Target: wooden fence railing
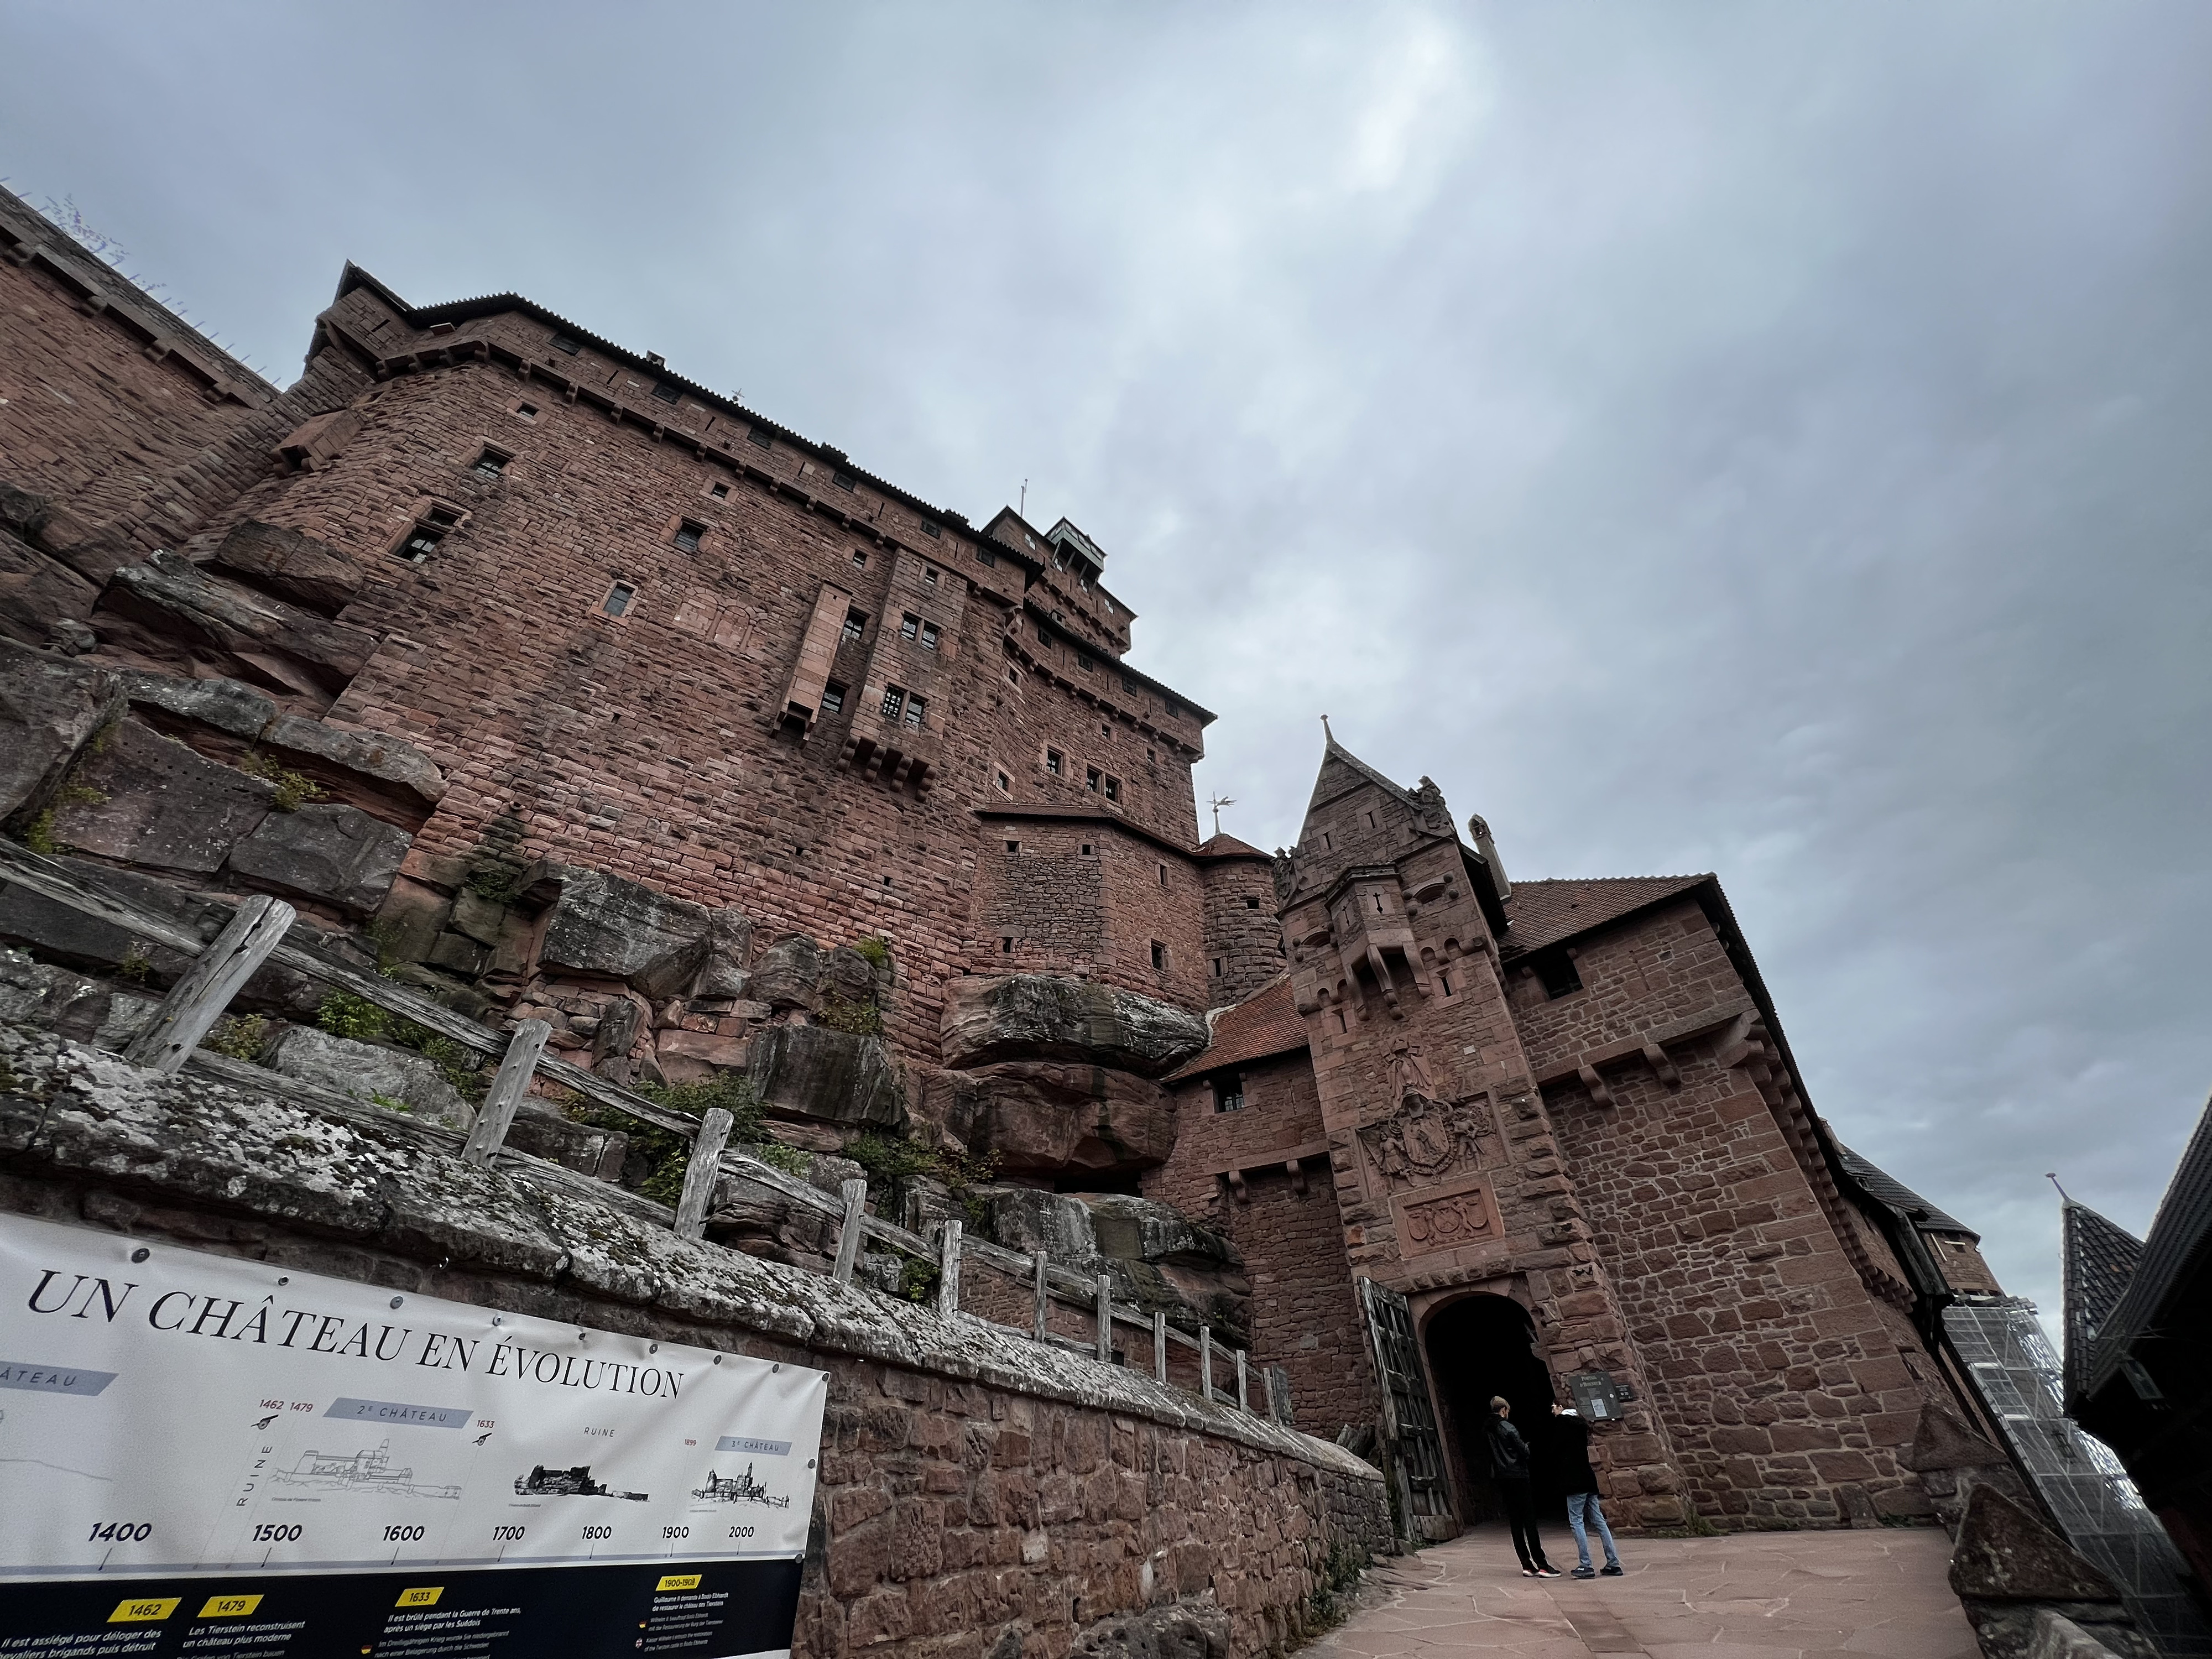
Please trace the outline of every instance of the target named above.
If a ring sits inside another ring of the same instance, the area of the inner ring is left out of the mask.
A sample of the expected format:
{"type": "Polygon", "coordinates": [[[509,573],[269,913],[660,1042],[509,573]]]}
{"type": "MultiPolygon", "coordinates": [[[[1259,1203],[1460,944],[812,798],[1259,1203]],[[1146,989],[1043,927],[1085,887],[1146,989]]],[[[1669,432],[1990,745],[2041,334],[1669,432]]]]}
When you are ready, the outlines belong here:
{"type": "MultiPolygon", "coordinates": [[[[270,962],[376,1005],[500,1064],[462,1147],[464,1159],[483,1166],[500,1155],[514,1115],[535,1077],[694,1144],[672,1225],[684,1237],[702,1237],[720,1176],[728,1175],[771,1191],[794,1206],[838,1221],[839,1240],[832,1276],[849,1284],[868,1242],[932,1265],[938,1274],[936,1310],[945,1318],[979,1316],[961,1308],[963,1267],[974,1264],[1029,1285],[1033,1310],[1027,1333],[1038,1342],[1114,1363],[1116,1327],[1144,1333],[1156,1379],[1170,1382],[1170,1352],[1176,1346],[1195,1353],[1200,1396],[1250,1410],[1247,1353],[1217,1340],[1205,1324],[1194,1335],[1169,1325],[1164,1314],[1115,1302],[1109,1276],[1083,1274],[1053,1263],[1044,1251],[1027,1255],[969,1237],[957,1218],[939,1222],[927,1237],[867,1212],[867,1182],[848,1180],[836,1197],[728,1146],[732,1116],[717,1108],[698,1118],[664,1107],[545,1052],[551,1027],[542,1020],[524,1020],[511,1035],[497,1032],[412,989],[285,939],[297,915],[290,905],[263,895],[245,898],[212,943],[4,837],[0,839],[0,880],[196,959],[122,1057],[137,1065],[174,1073],[204,1055],[198,1048],[256,969],[270,962]],[[1080,1310],[1092,1324],[1090,1343],[1049,1329],[1054,1304],[1080,1310]],[[1234,1390],[1214,1385],[1216,1352],[1229,1358],[1234,1390]]],[[[234,1082],[241,1067],[226,1064],[210,1067],[234,1082]]]]}

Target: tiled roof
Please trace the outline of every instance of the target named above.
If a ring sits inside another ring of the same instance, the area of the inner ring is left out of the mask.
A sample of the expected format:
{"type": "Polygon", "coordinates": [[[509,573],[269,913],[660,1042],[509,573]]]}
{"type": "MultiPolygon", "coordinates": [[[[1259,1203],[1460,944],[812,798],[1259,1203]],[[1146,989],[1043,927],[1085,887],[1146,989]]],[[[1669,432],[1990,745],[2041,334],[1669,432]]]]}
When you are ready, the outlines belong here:
{"type": "Polygon", "coordinates": [[[1212,1019],[1212,1041],[1206,1051],[1165,1080],[1170,1084],[1187,1080],[1229,1066],[1309,1048],[1305,1022],[1296,1008],[1290,981],[1285,977],[1274,981],[1240,1005],[1221,1012],[1212,1019]]]}
{"type": "Polygon", "coordinates": [[[2130,1283],[2143,1254],[2142,1243],[2087,1206],[2069,1200],[2063,1212],[2063,1323],[2066,1367],[2069,1386],[2082,1379],[2099,1334],[2130,1283]]]}
{"type": "Polygon", "coordinates": [[[1957,1233],[1978,1239],[1978,1235],[1838,1140],[1834,1148],[1847,1173],[1871,1198],[1892,1209],[1919,1228],[1929,1231],[1957,1233]]]}
{"type": "Polygon", "coordinates": [[[2156,1332],[2166,1302],[2212,1241],[2212,1103],[2208,1103],[2157,1211],[2143,1247],[2142,1257],[2119,1301],[2108,1316],[2083,1369],[2079,1385],[2086,1395],[2097,1392],[2137,1341],[2156,1332]]]}
{"type": "Polygon", "coordinates": [[[1272,860],[1270,855],[1233,836],[1224,833],[1218,833],[1201,844],[1198,849],[1200,857],[1248,856],[1272,860]]]}
{"type": "Polygon", "coordinates": [[[1684,876],[1516,881],[1505,905],[1510,927],[1502,944],[1509,955],[1553,944],[1713,879],[1709,874],[1684,876]]]}

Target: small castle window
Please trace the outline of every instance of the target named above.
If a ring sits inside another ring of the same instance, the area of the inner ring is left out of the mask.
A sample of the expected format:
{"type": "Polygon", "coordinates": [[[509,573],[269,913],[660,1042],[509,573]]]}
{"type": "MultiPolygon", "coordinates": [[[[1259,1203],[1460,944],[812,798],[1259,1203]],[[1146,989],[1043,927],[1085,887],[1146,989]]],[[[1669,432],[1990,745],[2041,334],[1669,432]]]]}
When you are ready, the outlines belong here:
{"type": "Polygon", "coordinates": [[[994,567],[998,562],[996,553],[988,548],[978,547],[975,550],[978,562],[987,566],[994,567]]]}
{"type": "Polygon", "coordinates": [[[1109,802],[1117,803],[1121,800],[1121,780],[1111,775],[1107,775],[1103,781],[1105,799],[1109,802]]]}
{"type": "Polygon", "coordinates": [[[1157,759],[1157,754],[1154,746],[1147,745],[1146,751],[1146,757],[1148,763],[1155,763],[1157,759]]]}
{"type": "Polygon", "coordinates": [[[672,404],[678,404],[682,396],[682,389],[672,383],[663,381],[654,386],[652,395],[655,399],[672,404]]]}
{"type": "Polygon", "coordinates": [[[765,450],[773,448],[774,436],[765,427],[757,424],[749,427],[747,434],[748,441],[765,450]]]}
{"type": "Polygon", "coordinates": [[[880,711],[883,716],[896,722],[902,714],[905,705],[905,694],[902,689],[890,685],[885,690],[880,706],[880,711]]]}
{"type": "Polygon", "coordinates": [[[1549,998],[1557,999],[1582,990],[1583,987],[1574,959],[1563,951],[1541,954],[1534,963],[1534,969],[1549,998]]]}
{"type": "Polygon", "coordinates": [[[856,568],[866,568],[867,562],[867,554],[864,550],[855,549],[852,556],[852,562],[856,568]]]}
{"type": "Polygon", "coordinates": [[[518,417],[526,422],[535,422],[539,412],[537,406],[526,402],[517,404],[514,412],[518,417]]]}
{"type": "Polygon", "coordinates": [[[1008,675],[1008,683],[1012,685],[1018,686],[1020,677],[1018,670],[1010,667],[1007,672],[1008,675]]]}
{"type": "Polygon", "coordinates": [[[1000,936],[1000,954],[1010,956],[1012,952],[1015,941],[1013,936],[1000,936]]]}
{"type": "Polygon", "coordinates": [[[916,641],[921,625],[920,618],[911,614],[902,616],[901,629],[901,638],[909,641],[916,641]]]}
{"type": "Polygon", "coordinates": [[[842,628],[842,637],[843,641],[854,642],[861,641],[865,635],[867,619],[866,614],[855,610],[849,610],[842,628]]]}
{"type": "Polygon", "coordinates": [[[1084,672],[1090,672],[1094,671],[1096,665],[1093,659],[1086,654],[1078,653],[1078,667],[1084,672]]]}
{"type": "Polygon", "coordinates": [[[442,532],[437,528],[428,526],[418,526],[398,550],[398,556],[418,564],[423,562],[436,551],[442,538],[442,532]]]}
{"type": "Polygon", "coordinates": [[[1164,888],[1169,884],[1169,868],[1164,863],[1161,863],[1157,866],[1159,885],[1164,888]]]}
{"type": "Polygon", "coordinates": [[[715,483],[710,486],[708,494],[710,498],[718,501],[726,500],[729,494],[729,485],[724,483],[715,483]]]}
{"type": "Polygon", "coordinates": [[[925,623],[921,627],[920,642],[924,649],[933,651],[939,650],[940,634],[936,623],[925,623]]]}
{"type": "Polygon", "coordinates": [[[693,521],[684,520],[680,523],[674,538],[674,544],[678,550],[691,553],[698,552],[706,527],[693,521]]]}
{"type": "Polygon", "coordinates": [[[923,725],[927,705],[925,700],[918,696],[908,696],[904,720],[907,728],[919,730],[923,725]]]}
{"type": "Polygon", "coordinates": [[[1140,687],[1131,677],[1125,675],[1121,678],[1121,688],[1124,693],[1133,697],[1140,695],[1140,687]]]}
{"type": "Polygon", "coordinates": [[[1103,782],[1103,775],[1097,768],[1087,768],[1086,772],[1086,788],[1091,793],[1100,793],[1103,782]]]}
{"type": "Polygon", "coordinates": [[[1064,769],[1064,758],[1060,750],[1048,748],[1045,753],[1045,769],[1048,775],[1055,776],[1061,775],[1064,769]]]}
{"type": "Polygon", "coordinates": [[[629,612],[635,598],[637,589],[632,585],[618,581],[611,585],[602,602],[600,608],[602,613],[611,617],[621,618],[629,612]]]}
{"type": "Polygon", "coordinates": [[[1165,972],[1168,963],[1168,948],[1161,942],[1155,940],[1151,942],[1150,947],[1152,964],[1155,972],[1165,972]]]}
{"type": "Polygon", "coordinates": [[[1094,844],[1088,842],[1079,843],[1079,852],[1082,856],[1092,856],[1094,850],[1094,844]]]}
{"type": "Polygon", "coordinates": [[[1171,698],[1165,702],[1164,712],[1168,718],[1177,718],[1183,713],[1179,703],[1171,698]]]}
{"type": "Polygon", "coordinates": [[[821,705],[823,712],[832,714],[841,712],[843,707],[847,687],[835,682],[825,684],[822,696],[821,705]]]}
{"type": "Polygon", "coordinates": [[[1256,910],[1260,908],[1261,901],[1255,896],[1248,896],[1244,900],[1245,906],[1249,909],[1256,910]]]}
{"type": "Polygon", "coordinates": [[[842,471],[834,471],[831,482],[837,487],[849,491],[855,490],[857,480],[852,475],[842,471]]]}
{"type": "Polygon", "coordinates": [[[1021,849],[1021,845],[1018,840],[1007,840],[1005,843],[1006,851],[1011,854],[1018,854],[1021,849]]]}
{"type": "Polygon", "coordinates": [[[580,350],[580,343],[571,337],[560,333],[551,336],[549,344],[552,349],[571,356],[576,355],[580,350]]]}
{"type": "Polygon", "coordinates": [[[926,585],[934,586],[939,585],[939,574],[937,568],[933,567],[924,567],[923,580],[926,585]]]}
{"type": "Polygon", "coordinates": [[[941,538],[942,533],[941,527],[934,522],[924,520],[919,520],[922,533],[933,539],[941,538]]]}
{"type": "Polygon", "coordinates": [[[1011,779],[1009,774],[1003,769],[997,769],[994,773],[995,786],[1001,793],[1011,794],[1011,779]]]}
{"type": "Polygon", "coordinates": [[[1212,976],[1218,978],[1223,975],[1223,958],[1214,957],[1211,963],[1211,972],[1212,976]]]}

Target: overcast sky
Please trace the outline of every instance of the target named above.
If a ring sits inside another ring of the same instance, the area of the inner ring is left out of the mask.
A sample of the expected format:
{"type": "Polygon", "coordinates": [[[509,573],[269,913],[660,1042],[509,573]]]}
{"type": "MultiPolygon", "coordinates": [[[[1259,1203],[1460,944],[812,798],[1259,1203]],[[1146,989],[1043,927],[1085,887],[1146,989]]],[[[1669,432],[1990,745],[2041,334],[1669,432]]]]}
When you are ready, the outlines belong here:
{"type": "Polygon", "coordinates": [[[69,200],[204,325],[288,383],[347,258],[420,304],[513,289],[752,405],[978,523],[1026,486],[1033,521],[1069,514],[1109,551],[1109,584],[1139,612],[1134,661],[1219,713],[1199,788],[1235,798],[1223,827],[1267,848],[1292,839],[1318,759],[1321,712],[1364,758],[1488,817],[1516,878],[1718,871],[1770,983],[1815,1103],[1849,1142],[1978,1228],[2006,1285],[2057,1309],[2056,1203],[2043,1171],[2140,1234],[2212,1081],[2212,877],[2205,860],[2212,599],[2212,6],[2089,3],[921,6],[109,6],[10,0],[0,10],[0,176],[35,202],[69,200]]]}

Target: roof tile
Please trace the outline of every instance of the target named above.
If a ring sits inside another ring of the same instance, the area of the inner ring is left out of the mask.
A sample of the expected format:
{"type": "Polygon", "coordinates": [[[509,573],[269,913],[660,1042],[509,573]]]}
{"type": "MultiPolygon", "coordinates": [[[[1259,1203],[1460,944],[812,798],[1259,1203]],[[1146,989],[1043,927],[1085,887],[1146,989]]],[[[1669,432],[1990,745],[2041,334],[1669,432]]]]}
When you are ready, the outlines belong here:
{"type": "Polygon", "coordinates": [[[1616,919],[1659,900],[1689,890],[1714,878],[1708,874],[1672,876],[1516,881],[1504,906],[1509,921],[1507,935],[1500,941],[1507,955],[1538,949],[1616,919]]]}
{"type": "Polygon", "coordinates": [[[1290,981],[1285,976],[1271,982],[1244,1002],[1218,1012],[1212,1020],[1212,1040],[1207,1049],[1165,1080],[1170,1084],[1184,1081],[1229,1066],[1309,1048],[1304,1018],[1297,1011],[1290,981]]]}

